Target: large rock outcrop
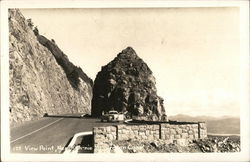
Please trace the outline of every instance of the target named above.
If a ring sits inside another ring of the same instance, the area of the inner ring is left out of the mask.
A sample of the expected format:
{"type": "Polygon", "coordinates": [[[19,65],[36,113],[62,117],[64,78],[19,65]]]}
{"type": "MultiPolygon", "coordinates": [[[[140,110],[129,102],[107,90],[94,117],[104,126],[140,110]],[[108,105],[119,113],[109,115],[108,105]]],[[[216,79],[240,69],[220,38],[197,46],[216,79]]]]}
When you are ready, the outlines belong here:
{"type": "Polygon", "coordinates": [[[127,112],[135,116],[145,116],[156,115],[159,117],[165,114],[165,110],[163,104],[163,99],[157,95],[156,84],[154,76],[153,77],[152,72],[147,65],[142,59],[138,57],[135,51],[130,47],[129,47],[118,54],[116,58],[105,66],[103,66],[101,70],[98,74],[94,82],[93,92],[92,107],[91,112],[92,116],[100,116],[102,112],[106,112],[110,110],[116,110],[119,112],[127,112]]]}
{"type": "Polygon", "coordinates": [[[9,12],[9,75],[10,105],[10,122],[13,124],[41,117],[44,113],[53,114],[84,113],[90,113],[91,109],[92,89],[92,80],[78,67],[77,67],[70,62],[67,57],[58,47],[55,42],[49,40],[43,36],[40,35],[36,27],[34,31],[31,22],[26,20],[18,9],[11,9],[9,12]]]}

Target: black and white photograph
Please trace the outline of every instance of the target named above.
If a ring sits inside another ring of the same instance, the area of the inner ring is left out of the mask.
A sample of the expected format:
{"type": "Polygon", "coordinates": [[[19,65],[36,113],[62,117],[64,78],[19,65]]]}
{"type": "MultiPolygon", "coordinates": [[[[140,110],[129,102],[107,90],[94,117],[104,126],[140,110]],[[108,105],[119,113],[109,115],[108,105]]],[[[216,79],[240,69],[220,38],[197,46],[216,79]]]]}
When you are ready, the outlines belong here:
{"type": "Polygon", "coordinates": [[[35,161],[39,160],[82,161],[189,161],[223,160],[228,161],[250,161],[249,148],[250,144],[249,121],[249,1],[210,2],[196,3],[192,1],[183,2],[177,1],[166,1],[153,3],[152,1],[137,1],[133,3],[106,1],[102,2],[66,1],[50,1],[33,3],[26,1],[15,3],[16,1],[2,1],[1,6],[1,155],[4,161],[35,161]]]}

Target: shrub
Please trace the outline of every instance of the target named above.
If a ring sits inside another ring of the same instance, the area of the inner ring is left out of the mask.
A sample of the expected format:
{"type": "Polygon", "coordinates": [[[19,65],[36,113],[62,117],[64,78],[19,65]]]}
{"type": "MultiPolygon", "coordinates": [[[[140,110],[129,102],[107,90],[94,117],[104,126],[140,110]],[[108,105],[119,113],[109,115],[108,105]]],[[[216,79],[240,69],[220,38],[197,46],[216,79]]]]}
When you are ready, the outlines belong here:
{"type": "Polygon", "coordinates": [[[34,22],[33,24],[32,19],[27,19],[28,25],[32,30],[34,26],[34,22]]]}
{"type": "Polygon", "coordinates": [[[36,36],[39,35],[39,31],[37,27],[38,26],[36,26],[33,31],[36,36]]]}

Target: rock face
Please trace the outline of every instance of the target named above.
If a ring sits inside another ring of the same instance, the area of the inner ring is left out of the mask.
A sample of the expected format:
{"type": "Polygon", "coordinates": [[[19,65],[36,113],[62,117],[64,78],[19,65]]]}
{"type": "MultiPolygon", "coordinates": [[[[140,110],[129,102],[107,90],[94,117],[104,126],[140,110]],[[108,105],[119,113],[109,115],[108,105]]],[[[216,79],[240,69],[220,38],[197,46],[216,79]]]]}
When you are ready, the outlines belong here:
{"type": "Polygon", "coordinates": [[[10,101],[10,123],[13,124],[41,117],[45,113],[51,114],[84,113],[90,113],[91,109],[92,89],[92,80],[78,67],[77,67],[70,62],[67,57],[58,47],[55,42],[49,40],[43,36],[40,35],[36,27],[34,31],[30,21],[27,21],[18,9],[11,9],[9,12],[9,79],[10,101]]]}
{"type": "Polygon", "coordinates": [[[94,82],[93,92],[92,107],[91,112],[92,116],[100,116],[104,110],[104,112],[111,110],[116,110],[119,112],[127,112],[135,116],[145,116],[156,115],[159,117],[165,114],[165,110],[163,104],[163,99],[157,95],[157,91],[155,86],[156,82],[152,72],[147,65],[142,59],[138,57],[135,51],[130,47],[129,47],[118,54],[116,58],[105,66],[103,66],[101,70],[98,74],[94,82]]]}

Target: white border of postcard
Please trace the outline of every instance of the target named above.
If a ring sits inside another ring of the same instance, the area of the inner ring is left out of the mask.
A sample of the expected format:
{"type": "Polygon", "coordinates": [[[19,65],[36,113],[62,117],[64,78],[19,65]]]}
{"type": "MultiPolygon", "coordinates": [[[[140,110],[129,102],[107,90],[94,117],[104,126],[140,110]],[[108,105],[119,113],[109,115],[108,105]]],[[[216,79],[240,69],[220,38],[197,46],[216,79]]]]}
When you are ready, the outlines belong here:
{"type": "Polygon", "coordinates": [[[105,0],[93,1],[67,0],[21,0],[9,1],[1,1],[1,56],[1,160],[6,161],[250,161],[250,156],[249,151],[250,141],[249,116],[250,118],[249,107],[249,1],[239,1],[235,0],[223,1],[220,0],[216,1],[170,1],[132,0],[125,1],[121,0],[117,1],[109,1],[105,0]],[[241,93],[240,104],[241,114],[240,118],[241,128],[241,152],[237,153],[160,153],[149,153],[127,154],[85,154],[66,156],[62,154],[16,154],[10,153],[9,126],[9,86],[8,69],[9,65],[8,60],[8,8],[168,8],[171,7],[240,7],[240,59],[241,57],[240,78],[241,82],[240,89],[241,93]]]}

